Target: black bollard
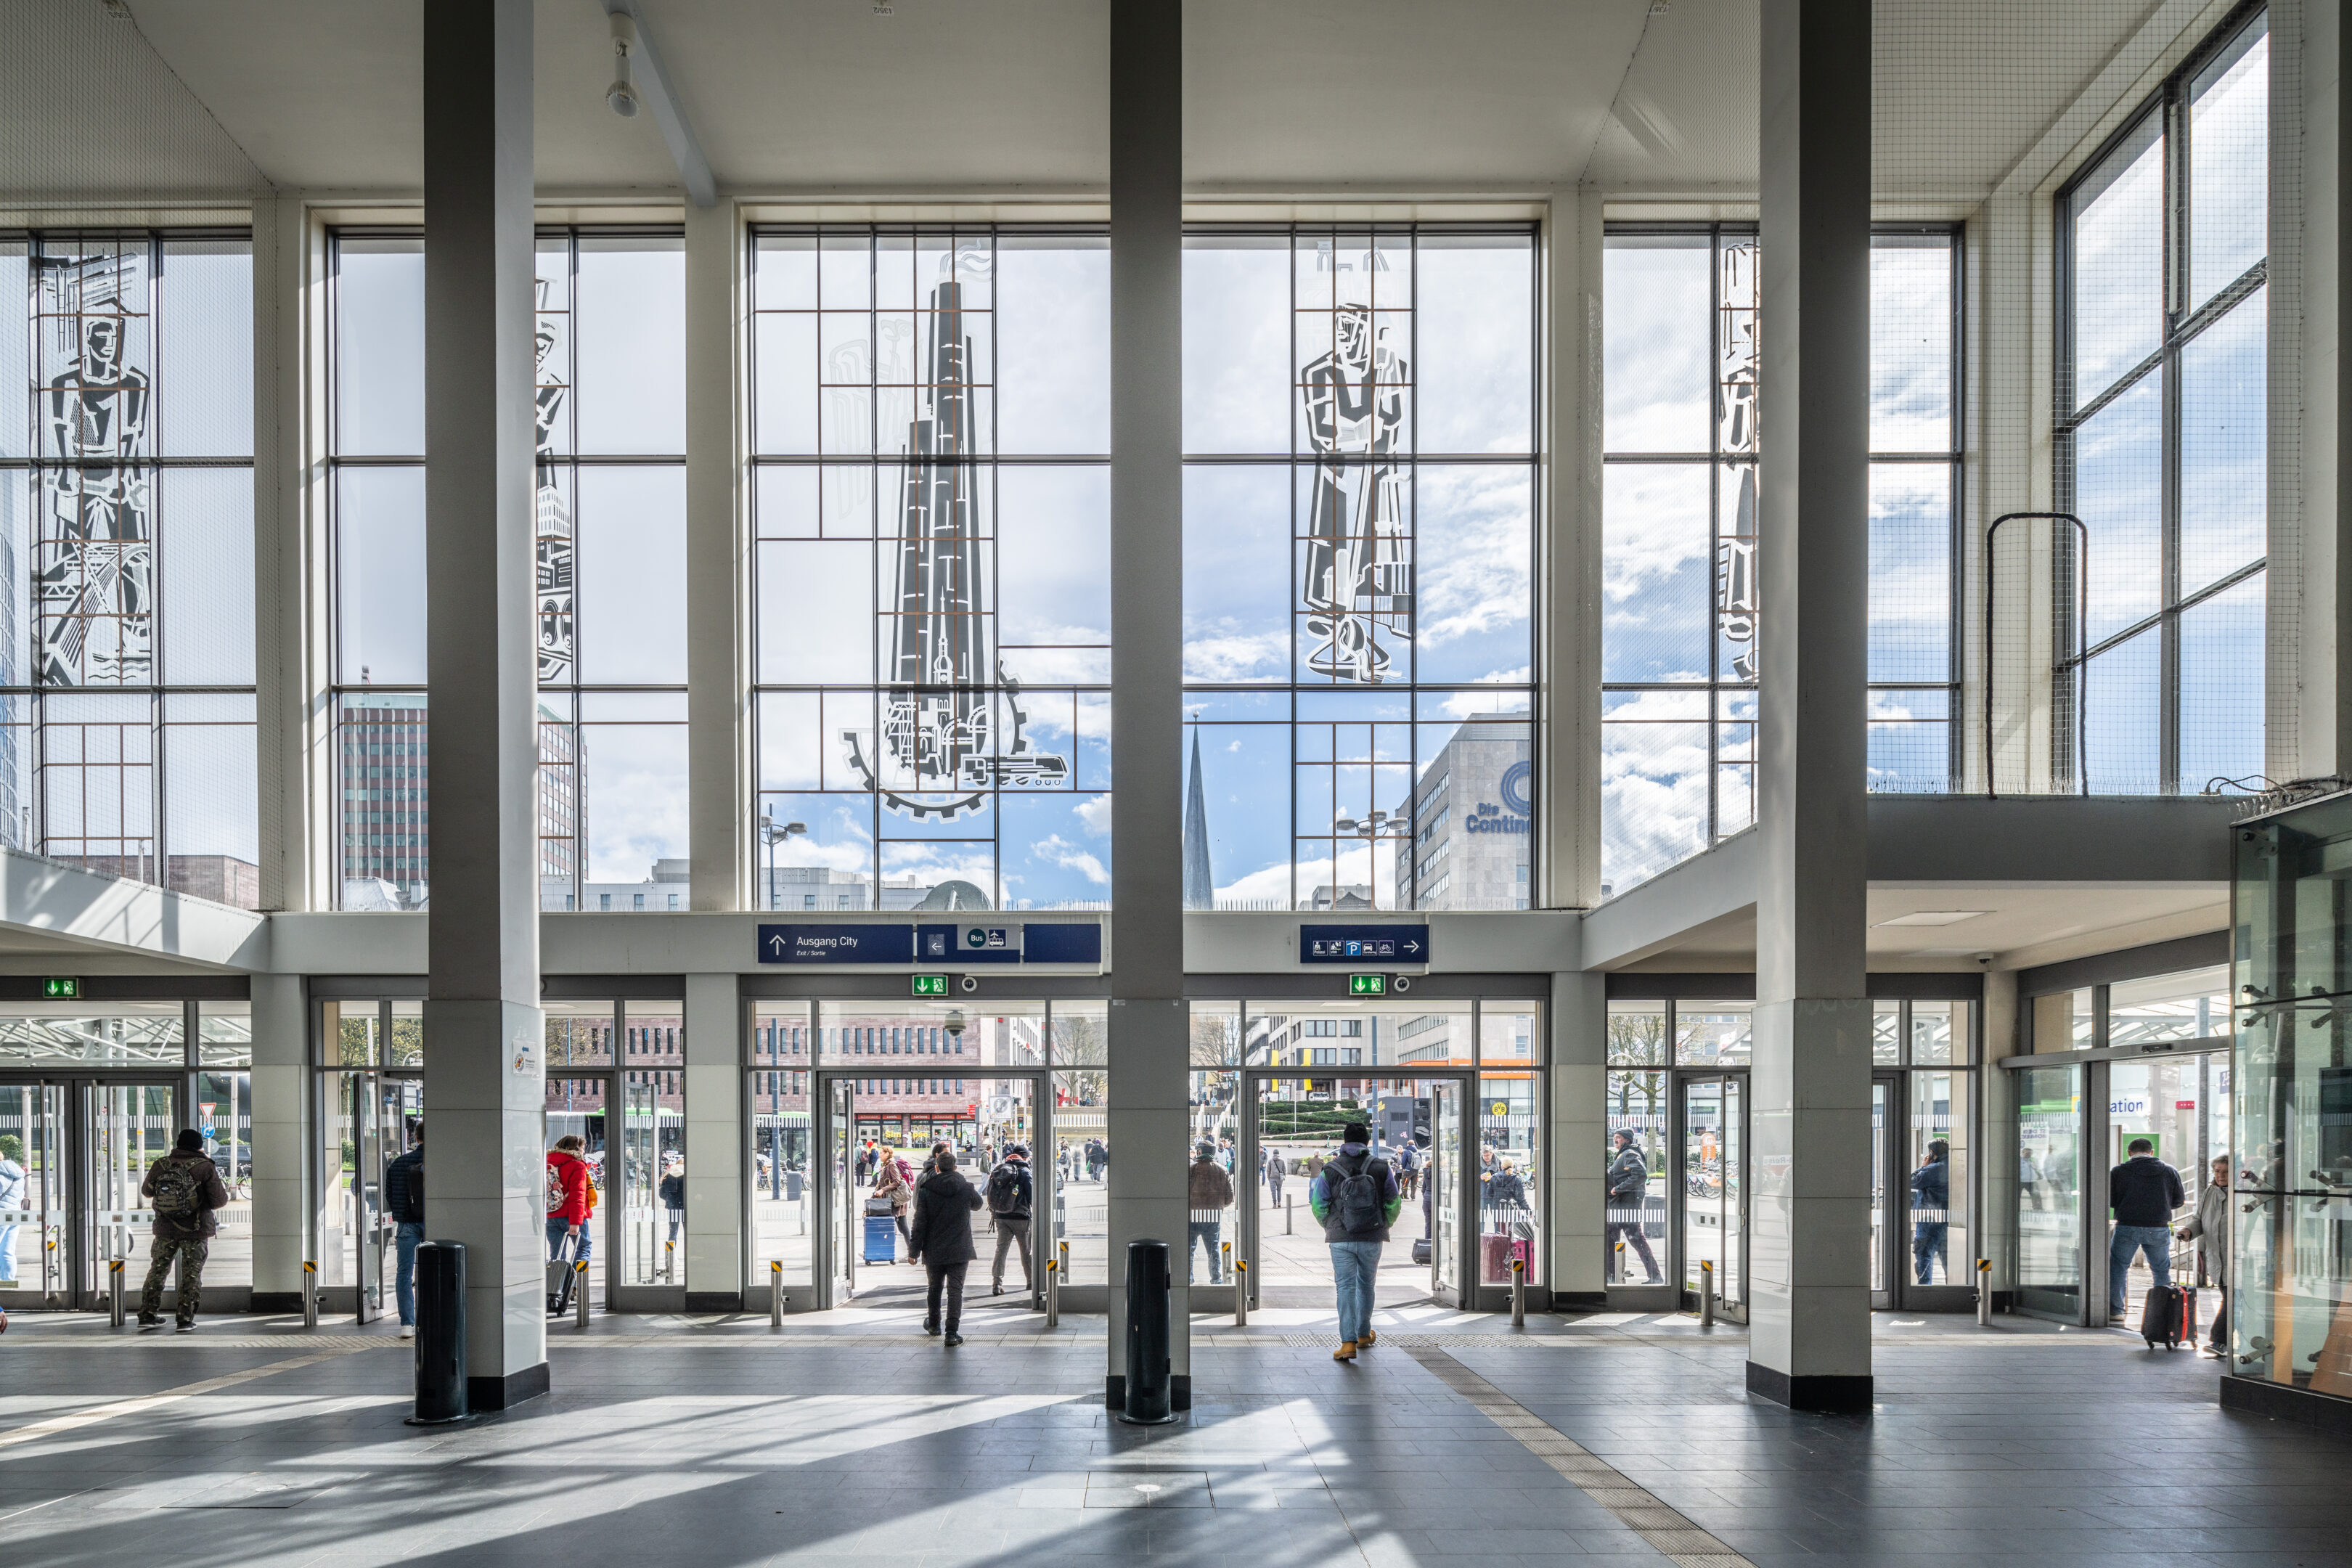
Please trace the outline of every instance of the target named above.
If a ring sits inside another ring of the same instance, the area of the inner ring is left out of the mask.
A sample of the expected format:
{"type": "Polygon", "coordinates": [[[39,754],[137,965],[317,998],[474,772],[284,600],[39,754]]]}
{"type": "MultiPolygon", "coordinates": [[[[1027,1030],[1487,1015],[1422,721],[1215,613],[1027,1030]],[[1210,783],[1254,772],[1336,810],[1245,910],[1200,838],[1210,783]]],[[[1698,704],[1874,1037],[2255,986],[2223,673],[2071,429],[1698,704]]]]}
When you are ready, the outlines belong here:
{"type": "Polygon", "coordinates": [[[1129,1244],[1126,1299],[1126,1350],[1125,1404],[1119,1418],[1128,1424],[1165,1424],[1174,1421],[1171,1350],[1172,1330],[1171,1251],[1167,1242],[1141,1238],[1129,1244]]]}
{"type": "Polygon", "coordinates": [[[430,1426],[468,1419],[465,1247],[458,1242],[424,1241],[416,1249],[415,1264],[415,1300],[416,1310],[415,1412],[406,1424],[430,1426]]]}

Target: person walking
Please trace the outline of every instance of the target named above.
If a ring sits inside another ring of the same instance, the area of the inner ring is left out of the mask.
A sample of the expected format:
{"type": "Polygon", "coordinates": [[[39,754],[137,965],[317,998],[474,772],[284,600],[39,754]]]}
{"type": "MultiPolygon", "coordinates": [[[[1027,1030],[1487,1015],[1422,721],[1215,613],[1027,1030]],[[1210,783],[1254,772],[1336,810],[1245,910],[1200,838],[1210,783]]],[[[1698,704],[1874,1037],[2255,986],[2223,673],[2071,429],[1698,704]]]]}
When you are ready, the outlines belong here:
{"type": "Polygon", "coordinates": [[[1213,1284],[1223,1283],[1220,1246],[1223,1212],[1234,1203],[1234,1184],[1217,1163],[1215,1146],[1205,1141],[1196,1146],[1196,1160],[1188,1173],[1187,1280],[1191,1284],[1195,1244],[1205,1246],[1211,1265],[1213,1284]]]}
{"type": "Polygon", "coordinates": [[[959,1331],[968,1266],[977,1256],[970,1215],[982,1207],[982,1195],[959,1173],[953,1153],[942,1153],[917,1187],[909,1255],[921,1261],[927,1271],[925,1333],[938,1335],[944,1330],[944,1344],[950,1349],[964,1342],[959,1331]],[[942,1319],[942,1289],[946,1294],[942,1319]]]}
{"type": "Polygon", "coordinates": [[[414,1338],[415,1331],[414,1279],[415,1252],[425,1235],[424,1123],[420,1119],[411,1129],[413,1146],[387,1164],[383,1177],[385,1212],[394,1224],[396,1254],[395,1295],[401,1338],[414,1338]]]}
{"type": "Polygon", "coordinates": [[[657,1195],[665,1212],[667,1225],[665,1272],[676,1278],[676,1248],[684,1241],[686,1198],[683,1160],[676,1151],[666,1154],[663,1174],[657,1185],[657,1195]]]}
{"type": "Polygon", "coordinates": [[[210,1238],[217,1233],[215,1212],[229,1201],[215,1164],[204,1153],[202,1135],[191,1128],[178,1133],[174,1150],[152,1163],[141,1185],[142,1194],[149,1199],[153,1215],[150,1268],[142,1292],[137,1321],[142,1332],[162,1329],[161,1292],[175,1261],[181,1266],[175,1309],[176,1332],[193,1332],[210,1238]]]}
{"type": "Polygon", "coordinates": [[[1402,1205],[1392,1167],[1370,1152],[1370,1129],[1360,1121],[1345,1124],[1339,1152],[1318,1171],[1309,1184],[1309,1209],[1323,1226],[1333,1263],[1337,1292],[1340,1342],[1333,1356],[1336,1361],[1352,1362],[1360,1348],[1369,1348],[1377,1339],[1370,1321],[1381,1250],[1402,1205]]]}
{"type": "Polygon", "coordinates": [[[1034,1293],[1031,1233],[1034,1215],[1034,1179],[1024,1145],[1015,1142],[1007,1147],[1004,1159],[990,1173],[985,1198],[995,1237],[991,1295],[1003,1294],[1003,1279],[1008,1249],[1017,1246],[1024,1272],[1024,1293],[1034,1293]]]}
{"type": "MultiPolygon", "coordinates": [[[[0,1134],[0,1215],[23,1209],[30,1181],[22,1162],[25,1154],[22,1140],[16,1133],[0,1134]]],[[[17,1277],[16,1250],[19,1222],[0,1217],[0,1282],[14,1283],[17,1277]]]]}
{"type": "Polygon", "coordinates": [[[1282,1204],[1282,1190],[1286,1173],[1286,1163],[1279,1151],[1268,1149],[1264,1163],[1264,1177],[1269,1192],[1269,1205],[1278,1211],[1282,1204]]]}
{"type": "Polygon", "coordinates": [[[1399,1151],[1397,1165],[1402,1196],[1409,1200],[1415,1194],[1420,1160],[1418,1147],[1408,1138],[1402,1145],[1399,1151]]]}
{"type": "Polygon", "coordinates": [[[2126,1313],[2126,1278],[2137,1255],[2146,1255],[2157,1289],[2169,1288],[2169,1250],[2173,1215],[2186,1201],[2178,1170],[2156,1157],[2152,1140],[2140,1136],[2127,1142],[2126,1162],[2112,1168],[2109,1178],[2109,1205],[2115,1219],[2109,1255],[2109,1314],[2119,1322],[2126,1313]]]}
{"type": "Polygon", "coordinates": [[[889,1203],[895,1225],[902,1239],[906,1241],[910,1262],[916,1250],[909,1226],[908,1215],[914,1196],[914,1187],[896,1157],[885,1152],[878,1160],[878,1173],[871,1196],[889,1203]]]}
{"type": "Polygon", "coordinates": [[[2215,1357],[2227,1357],[2228,1270],[2231,1255],[2231,1181],[2230,1158],[2227,1154],[2213,1157],[2207,1182],[2200,1192],[2193,1217],[2176,1233],[2181,1240],[2202,1240],[2208,1272],[2213,1276],[2221,1301],[2214,1314],[2206,1352],[2215,1357]]]}
{"type": "Polygon", "coordinates": [[[1947,1255],[1948,1219],[1948,1143],[1941,1138],[1929,1142],[1921,1165],[1910,1174],[1909,1185],[1914,1233],[1912,1247],[1916,1280],[1919,1285],[1933,1285],[1937,1266],[1942,1265],[1948,1283],[1948,1260],[1947,1255]]]}
{"type": "Polygon", "coordinates": [[[1620,1239],[1643,1261],[1648,1285],[1664,1284],[1662,1272],[1645,1237],[1644,1215],[1650,1176],[1649,1165],[1632,1131],[1622,1128],[1613,1134],[1614,1152],[1606,1173],[1606,1242],[1612,1260],[1620,1239]]]}
{"type": "MultiPolygon", "coordinates": [[[[593,1247],[593,1231],[588,1222],[594,1207],[590,1164],[584,1156],[585,1140],[574,1133],[560,1137],[546,1158],[546,1230],[549,1259],[561,1258],[566,1239],[576,1241],[575,1264],[588,1260],[593,1247]]],[[[551,1297],[550,1309],[554,1311],[557,1298],[551,1297]]]]}

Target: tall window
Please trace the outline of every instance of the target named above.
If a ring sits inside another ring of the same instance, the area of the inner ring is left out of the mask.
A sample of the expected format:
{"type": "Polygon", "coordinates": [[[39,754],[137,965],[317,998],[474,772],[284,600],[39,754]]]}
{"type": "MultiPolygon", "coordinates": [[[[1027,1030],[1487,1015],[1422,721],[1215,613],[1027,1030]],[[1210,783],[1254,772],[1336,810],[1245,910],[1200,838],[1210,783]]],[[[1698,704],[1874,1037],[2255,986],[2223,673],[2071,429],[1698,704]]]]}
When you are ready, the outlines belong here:
{"type": "Polygon", "coordinates": [[[16,417],[0,423],[0,841],[68,863],[247,908],[259,907],[255,743],[252,521],[252,279],[247,235],[48,232],[0,237],[0,286],[19,302],[0,314],[0,355],[18,364],[25,400],[16,417]]]}
{"type": "Polygon", "coordinates": [[[754,840],[761,908],[804,910],[1102,907],[1109,893],[1108,255],[1099,232],[856,225],[759,230],[752,237],[756,695],[759,795],[754,840]]]}
{"type": "Polygon", "coordinates": [[[2212,780],[2252,780],[2263,768],[2268,19],[2261,13],[2221,37],[2177,75],[2059,199],[2061,253],[2057,484],[2061,508],[2080,514],[2089,534],[2084,562],[2066,532],[2056,537],[2062,578],[2086,600],[2085,623],[2076,626],[2074,592],[2053,594],[2062,669],[2053,711],[2053,784],[2101,793],[2197,792],[2212,780]],[[2073,732],[2078,702],[2084,733],[2073,732]]]}
{"type": "MultiPolygon", "coordinates": [[[[541,233],[537,273],[536,479],[540,866],[542,908],[639,910],[686,908],[687,807],[685,710],[683,258],[676,233],[559,229],[541,233]]],[[[334,237],[331,454],[341,893],[345,909],[422,908],[429,897],[429,739],[425,700],[423,243],[415,234],[342,231],[334,237]]]]}
{"type": "MultiPolygon", "coordinates": [[[[1752,825],[1759,639],[1772,635],[1759,615],[1757,467],[1770,416],[1757,401],[1760,321],[1752,226],[1612,229],[1604,246],[1603,895],[1628,888],[1752,825]]],[[[1872,291],[1868,782],[1874,791],[1938,792],[1951,787],[1958,652],[1952,568],[1958,515],[1957,235],[1948,229],[1879,232],[1873,239],[1872,291]]]]}
{"type": "Polygon", "coordinates": [[[1537,253],[1530,230],[1399,226],[1203,231],[1187,237],[1184,282],[1185,668],[1189,721],[1184,860],[1187,905],[1220,909],[1509,909],[1528,907],[1534,883],[1532,687],[1537,253]]]}

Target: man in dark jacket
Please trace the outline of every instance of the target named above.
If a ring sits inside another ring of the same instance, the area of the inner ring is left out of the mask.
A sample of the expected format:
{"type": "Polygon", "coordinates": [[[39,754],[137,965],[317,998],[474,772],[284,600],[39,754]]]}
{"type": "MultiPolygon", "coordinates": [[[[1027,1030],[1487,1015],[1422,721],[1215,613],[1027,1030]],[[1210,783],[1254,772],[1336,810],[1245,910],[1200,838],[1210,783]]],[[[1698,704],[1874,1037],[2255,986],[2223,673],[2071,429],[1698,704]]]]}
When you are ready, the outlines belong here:
{"type": "Polygon", "coordinates": [[[1934,1285],[1936,1269],[1940,1264],[1949,1283],[1948,1254],[1949,1173],[1948,1143],[1943,1139],[1931,1140],[1921,1165],[1911,1173],[1909,1184],[1914,1236],[1912,1247],[1916,1282],[1921,1285],[1934,1285]]]}
{"type": "Polygon", "coordinates": [[[2109,1257],[2109,1316],[2119,1321],[2126,1311],[2126,1277],[2137,1254],[2146,1254],[2157,1288],[2169,1287],[2169,1247],[2173,1215],[2187,1200],[2178,1171],[2155,1156],[2153,1142],[2144,1136],[2128,1142],[2126,1161],[2110,1170],[2109,1204],[2115,1221],[2109,1257]]]}
{"type": "Polygon", "coordinates": [[[1034,1179],[1024,1145],[1013,1142],[990,1175],[986,1197],[995,1237],[991,1295],[1003,1295],[1003,1280],[1008,1249],[1017,1246],[1024,1270],[1024,1292],[1034,1291],[1031,1233],[1034,1212],[1034,1179]]]}
{"type": "Polygon", "coordinates": [[[203,1138],[192,1128],[179,1133],[174,1151],[152,1163],[140,1191],[151,1201],[154,1214],[150,1268],[142,1292],[138,1321],[141,1332],[161,1329],[161,1292],[175,1260],[182,1267],[175,1311],[177,1332],[193,1331],[210,1239],[218,1230],[214,1212],[228,1204],[228,1195],[213,1162],[203,1153],[203,1138]]]}
{"type": "Polygon", "coordinates": [[[1188,1172],[1188,1207],[1187,1272],[1189,1284],[1192,1278],[1192,1261],[1196,1245],[1205,1247],[1212,1266],[1212,1283],[1223,1283],[1220,1247],[1223,1212],[1234,1203],[1234,1184],[1217,1161],[1214,1144],[1204,1141],[1196,1146],[1196,1160],[1188,1172]]]}
{"type": "Polygon", "coordinates": [[[977,1256],[970,1215],[984,1205],[981,1194],[958,1173],[953,1153],[942,1152],[917,1187],[914,1219],[909,1238],[910,1259],[919,1258],[926,1267],[928,1282],[926,1333],[940,1333],[942,1286],[946,1289],[945,1345],[951,1348],[963,1342],[959,1331],[967,1267],[977,1256]]]}
{"type": "Polygon", "coordinates": [[[1323,1224],[1334,1267],[1341,1342],[1333,1359],[1348,1363],[1377,1339],[1370,1323],[1377,1271],[1382,1247],[1402,1204],[1394,1173],[1387,1162],[1370,1154],[1369,1127],[1360,1121],[1345,1126],[1339,1152],[1317,1172],[1309,1186],[1309,1205],[1315,1219],[1323,1224]]]}
{"type": "Polygon", "coordinates": [[[414,1271],[415,1252],[425,1235],[424,1123],[419,1120],[413,1128],[415,1145],[384,1167],[383,1194],[386,1215],[394,1222],[397,1261],[395,1292],[402,1338],[415,1337],[414,1271]]]}
{"type": "Polygon", "coordinates": [[[1644,1234],[1645,1210],[1651,1173],[1646,1157],[1637,1146],[1633,1131],[1622,1129],[1613,1133],[1614,1152],[1606,1172],[1606,1240],[1612,1260],[1621,1237],[1643,1264],[1649,1285],[1663,1284],[1663,1276],[1644,1234]]]}

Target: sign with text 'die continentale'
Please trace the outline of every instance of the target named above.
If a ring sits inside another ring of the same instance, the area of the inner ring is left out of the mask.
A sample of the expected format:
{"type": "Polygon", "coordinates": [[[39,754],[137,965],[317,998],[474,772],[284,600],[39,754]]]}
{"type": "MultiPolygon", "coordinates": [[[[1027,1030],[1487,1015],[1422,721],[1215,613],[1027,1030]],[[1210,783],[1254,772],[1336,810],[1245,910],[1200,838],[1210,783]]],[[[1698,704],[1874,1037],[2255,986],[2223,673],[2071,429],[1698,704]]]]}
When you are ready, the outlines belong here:
{"type": "Polygon", "coordinates": [[[757,930],[760,963],[812,964],[904,964],[913,958],[913,927],[904,924],[761,924],[757,930]]]}
{"type": "Polygon", "coordinates": [[[1430,928],[1425,924],[1303,924],[1299,929],[1299,960],[1300,963],[1362,965],[1370,962],[1417,967],[1430,963],[1430,928]]]}

